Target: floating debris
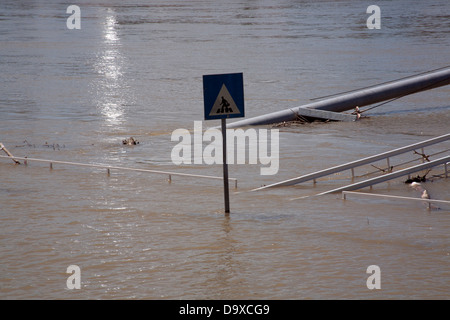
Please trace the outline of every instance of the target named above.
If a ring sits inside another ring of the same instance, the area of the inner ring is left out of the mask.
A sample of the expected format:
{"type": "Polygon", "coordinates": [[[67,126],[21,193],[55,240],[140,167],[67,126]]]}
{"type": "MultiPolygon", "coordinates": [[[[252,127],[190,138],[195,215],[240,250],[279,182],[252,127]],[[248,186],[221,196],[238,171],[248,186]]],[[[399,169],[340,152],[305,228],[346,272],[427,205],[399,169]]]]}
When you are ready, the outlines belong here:
{"type": "Polygon", "coordinates": [[[422,182],[426,182],[426,175],[423,176],[417,175],[417,177],[407,179],[404,183],[407,184],[418,183],[422,182]]]}
{"type": "Polygon", "coordinates": [[[43,147],[52,148],[54,150],[60,150],[61,147],[65,148],[65,145],[61,146],[57,143],[50,144],[46,141],[44,145],[43,146],[43,147]]]}
{"type": "Polygon", "coordinates": [[[377,166],[371,164],[371,166],[375,168],[384,173],[392,173],[393,171],[394,166],[390,166],[390,167],[385,169],[377,167],[377,166]]]}
{"type": "Polygon", "coordinates": [[[272,124],[272,127],[276,128],[279,127],[288,127],[301,125],[309,123],[314,122],[314,119],[311,119],[298,114],[297,114],[295,119],[293,120],[284,121],[277,123],[272,124]]]}
{"type": "MultiPolygon", "coordinates": [[[[50,148],[54,150],[59,150],[66,147],[65,144],[61,145],[58,143],[49,143],[46,141],[45,143],[41,145],[41,147],[46,148],[50,148]]],[[[22,145],[15,145],[16,148],[21,148],[25,147],[32,148],[36,148],[36,144],[33,144],[29,142],[26,140],[24,140],[22,145]]]]}
{"type": "Polygon", "coordinates": [[[411,184],[415,183],[426,182],[427,180],[426,176],[430,173],[431,169],[429,169],[426,174],[422,175],[424,176],[417,175],[417,176],[413,178],[409,178],[403,183],[407,184],[411,184]]]}
{"type": "Polygon", "coordinates": [[[30,143],[26,140],[23,141],[24,144],[22,145],[18,145],[14,146],[17,148],[20,147],[25,147],[25,146],[29,147],[33,147],[33,148],[37,147],[35,145],[30,143]]]}
{"type": "Polygon", "coordinates": [[[414,149],[414,154],[416,154],[422,156],[422,159],[425,161],[430,162],[430,161],[429,157],[431,156],[424,154],[426,153],[420,153],[415,150],[414,149]]]}
{"type": "Polygon", "coordinates": [[[135,145],[139,144],[139,140],[138,142],[135,138],[131,137],[123,140],[122,139],[122,144],[125,145],[135,145]]]}

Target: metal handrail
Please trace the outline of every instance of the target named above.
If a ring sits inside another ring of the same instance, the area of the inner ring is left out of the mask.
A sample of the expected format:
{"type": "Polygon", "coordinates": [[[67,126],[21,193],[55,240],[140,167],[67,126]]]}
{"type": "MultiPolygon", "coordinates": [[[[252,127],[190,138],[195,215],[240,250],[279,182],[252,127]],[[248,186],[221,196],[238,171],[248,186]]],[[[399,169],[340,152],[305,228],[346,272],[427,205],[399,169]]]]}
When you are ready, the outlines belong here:
{"type": "Polygon", "coordinates": [[[346,191],[355,190],[359,189],[386,181],[403,176],[426,169],[450,162],[450,155],[445,157],[428,162],[411,167],[391,173],[370,179],[359,182],[349,185],[338,188],[318,194],[319,195],[323,195],[337,192],[342,191],[346,191]]]}
{"type": "Polygon", "coordinates": [[[450,133],[444,135],[406,146],[372,156],[333,167],[290,179],[260,187],[251,191],[256,191],[268,188],[282,186],[288,186],[293,185],[312,180],[325,176],[333,174],[367,164],[371,163],[414,150],[442,142],[450,139],[450,133]]]}

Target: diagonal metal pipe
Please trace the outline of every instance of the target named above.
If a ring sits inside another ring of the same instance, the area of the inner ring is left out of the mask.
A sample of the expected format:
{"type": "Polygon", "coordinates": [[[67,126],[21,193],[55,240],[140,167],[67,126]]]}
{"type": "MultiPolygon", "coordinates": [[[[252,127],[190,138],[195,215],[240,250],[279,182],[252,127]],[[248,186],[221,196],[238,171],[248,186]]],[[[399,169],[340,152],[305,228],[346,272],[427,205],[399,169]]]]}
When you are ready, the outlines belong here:
{"type": "Polygon", "coordinates": [[[227,125],[227,128],[233,128],[246,126],[270,124],[279,122],[296,120],[298,115],[302,113],[302,109],[314,109],[323,111],[340,112],[354,109],[357,106],[361,107],[396,98],[436,88],[450,84],[450,68],[445,68],[439,70],[402,79],[383,84],[373,86],[369,88],[359,90],[346,94],[322,100],[301,106],[275,112],[255,117],[234,122],[227,125]]]}

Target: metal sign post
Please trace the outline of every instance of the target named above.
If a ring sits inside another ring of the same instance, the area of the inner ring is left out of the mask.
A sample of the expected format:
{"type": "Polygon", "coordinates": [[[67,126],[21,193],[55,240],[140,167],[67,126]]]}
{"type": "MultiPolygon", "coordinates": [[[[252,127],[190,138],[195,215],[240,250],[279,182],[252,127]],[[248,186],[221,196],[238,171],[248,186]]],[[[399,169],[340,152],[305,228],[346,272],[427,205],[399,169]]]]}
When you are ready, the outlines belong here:
{"type": "Polygon", "coordinates": [[[225,213],[228,214],[230,213],[229,198],[229,185],[228,172],[227,153],[226,132],[226,118],[222,118],[224,119],[221,119],[222,139],[223,145],[223,170],[224,192],[225,213]]]}
{"type": "Polygon", "coordinates": [[[204,106],[204,120],[221,119],[222,138],[223,148],[223,169],[224,191],[225,214],[230,214],[229,195],[229,185],[228,174],[227,153],[226,130],[226,118],[245,117],[243,82],[243,73],[236,73],[232,74],[203,75],[204,106]]]}

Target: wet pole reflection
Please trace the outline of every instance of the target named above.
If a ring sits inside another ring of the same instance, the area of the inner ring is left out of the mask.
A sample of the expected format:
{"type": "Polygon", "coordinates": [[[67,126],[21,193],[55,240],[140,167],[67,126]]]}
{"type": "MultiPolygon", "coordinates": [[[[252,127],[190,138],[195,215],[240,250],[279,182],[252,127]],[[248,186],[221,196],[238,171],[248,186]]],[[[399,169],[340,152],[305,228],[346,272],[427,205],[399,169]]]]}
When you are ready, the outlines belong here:
{"type": "MultiPolygon", "coordinates": [[[[235,257],[238,251],[235,245],[235,241],[232,237],[232,230],[231,219],[229,214],[224,216],[222,223],[222,236],[220,240],[222,244],[222,254],[219,255],[219,268],[216,274],[216,286],[228,290],[232,290],[234,282],[236,281],[236,273],[237,263],[235,257]]],[[[230,294],[227,292],[221,292],[225,297],[230,294]]]]}

